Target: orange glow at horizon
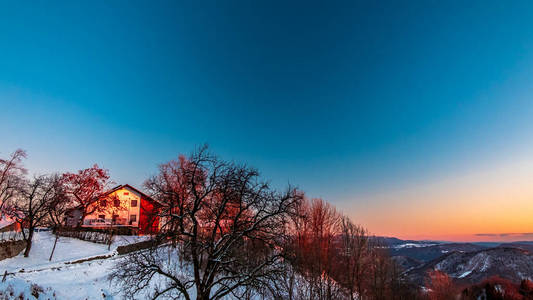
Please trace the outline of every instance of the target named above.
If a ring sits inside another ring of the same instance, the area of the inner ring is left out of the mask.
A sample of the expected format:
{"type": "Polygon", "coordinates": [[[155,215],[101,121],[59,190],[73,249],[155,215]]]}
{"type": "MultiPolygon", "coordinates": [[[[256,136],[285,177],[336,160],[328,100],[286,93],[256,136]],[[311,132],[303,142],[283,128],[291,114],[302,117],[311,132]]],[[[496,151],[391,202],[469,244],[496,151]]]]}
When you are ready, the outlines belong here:
{"type": "Polygon", "coordinates": [[[355,221],[366,227],[374,234],[382,236],[390,236],[406,239],[422,239],[452,241],[516,241],[533,240],[533,160],[519,163],[507,163],[462,175],[414,185],[405,188],[367,196],[364,202],[353,205],[348,204],[342,207],[355,221]]]}

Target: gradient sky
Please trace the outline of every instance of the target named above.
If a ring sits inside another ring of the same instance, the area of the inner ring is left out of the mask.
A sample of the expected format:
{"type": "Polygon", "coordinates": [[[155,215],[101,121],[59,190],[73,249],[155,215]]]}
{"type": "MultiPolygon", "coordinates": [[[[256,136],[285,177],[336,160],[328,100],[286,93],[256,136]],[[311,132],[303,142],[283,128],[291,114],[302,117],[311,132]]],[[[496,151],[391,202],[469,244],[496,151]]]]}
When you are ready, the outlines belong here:
{"type": "Polygon", "coordinates": [[[28,151],[27,167],[35,174],[80,169],[97,163],[109,169],[115,182],[138,186],[157,169],[157,165],[206,142],[220,156],[255,166],[278,188],[293,183],[312,197],[323,197],[374,233],[401,237],[455,240],[533,240],[533,4],[529,1],[402,1],[348,1],[344,2],[230,1],[226,2],[164,1],[52,1],[31,2],[3,1],[0,5],[0,157],[20,147],[28,151]]]}

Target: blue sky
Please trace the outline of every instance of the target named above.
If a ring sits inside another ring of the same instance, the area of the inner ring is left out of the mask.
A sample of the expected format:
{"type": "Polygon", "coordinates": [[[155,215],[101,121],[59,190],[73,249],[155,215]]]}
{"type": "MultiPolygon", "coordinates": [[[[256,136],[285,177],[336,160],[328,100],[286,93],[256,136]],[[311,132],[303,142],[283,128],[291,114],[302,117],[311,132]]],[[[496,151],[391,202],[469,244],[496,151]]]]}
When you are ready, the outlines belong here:
{"type": "MultiPolygon", "coordinates": [[[[162,163],[207,142],[219,156],[255,166],[279,188],[290,182],[314,197],[321,197],[341,207],[346,213],[360,217],[356,212],[368,206],[387,207],[387,201],[375,203],[376,195],[387,195],[459,174],[469,173],[520,157],[527,160],[531,155],[532,122],[533,12],[532,3],[492,1],[438,1],[352,1],[328,3],[272,1],[243,1],[190,3],[174,1],[140,2],[136,1],[40,2],[31,3],[9,2],[0,3],[0,156],[22,147],[29,152],[28,166],[35,173],[76,170],[97,163],[109,169],[115,181],[139,186],[162,163]]],[[[406,207],[411,199],[399,199],[406,207]]]]}

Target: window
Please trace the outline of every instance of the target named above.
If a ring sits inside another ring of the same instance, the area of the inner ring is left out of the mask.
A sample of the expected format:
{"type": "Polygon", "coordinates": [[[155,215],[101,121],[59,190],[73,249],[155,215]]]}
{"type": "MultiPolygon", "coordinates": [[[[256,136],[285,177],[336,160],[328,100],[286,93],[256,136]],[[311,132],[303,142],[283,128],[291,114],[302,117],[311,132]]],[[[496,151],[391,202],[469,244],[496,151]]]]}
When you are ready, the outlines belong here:
{"type": "Polygon", "coordinates": [[[98,215],[98,218],[101,219],[105,219],[105,215],[98,215]]]}
{"type": "Polygon", "coordinates": [[[124,192],[123,195],[129,195],[129,192],[124,192]]]}
{"type": "Polygon", "coordinates": [[[137,200],[131,200],[131,207],[137,207],[137,200]]]}
{"type": "Polygon", "coordinates": [[[120,200],[119,199],[115,199],[114,202],[114,207],[120,207],[120,200]]]}
{"type": "Polygon", "coordinates": [[[130,223],[136,222],[137,220],[136,221],[136,216],[137,215],[134,214],[130,215],[130,223]]]}
{"type": "Polygon", "coordinates": [[[118,215],[112,215],[112,224],[116,224],[117,223],[118,215]]]}

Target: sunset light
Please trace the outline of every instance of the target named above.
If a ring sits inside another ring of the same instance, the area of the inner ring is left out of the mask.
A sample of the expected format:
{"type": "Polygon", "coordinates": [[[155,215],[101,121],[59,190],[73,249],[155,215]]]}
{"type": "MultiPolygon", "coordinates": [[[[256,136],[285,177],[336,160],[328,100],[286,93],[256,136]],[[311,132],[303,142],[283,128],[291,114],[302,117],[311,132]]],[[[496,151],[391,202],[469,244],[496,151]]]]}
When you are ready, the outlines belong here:
{"type": "Polygon", "coordinates": [[[100,1],[0,1],[0,277],[0,299],[58,299],[343,300],[402,300],[533,299],[533,2],[523,1],[245,1],[100,1]]]}

